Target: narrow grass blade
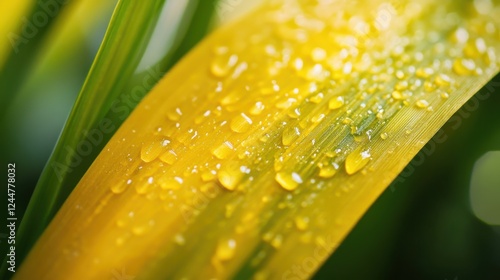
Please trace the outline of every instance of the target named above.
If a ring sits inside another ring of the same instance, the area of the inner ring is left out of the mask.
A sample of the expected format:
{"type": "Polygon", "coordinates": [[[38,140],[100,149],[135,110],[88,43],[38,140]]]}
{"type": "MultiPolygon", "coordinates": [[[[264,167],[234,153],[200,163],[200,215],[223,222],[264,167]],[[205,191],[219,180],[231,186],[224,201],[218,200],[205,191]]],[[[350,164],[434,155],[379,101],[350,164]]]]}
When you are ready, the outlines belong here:
{"type": "Polygon", "coordinates": [[[118,270],[143,279],[227,279],[307,279],[334,250],[370,205],[441,126],[475,93],[500,70],[499,5],[462,1],[337,2],[288,0],[269,3],[240,21],[221,28],[183,59],[148,95],[117,132],[84,176],[33,249],[16,276],[21,279],[36,275],[41,279],[59,279],[71,277],[108,278],[118,270]]]}
{"type": "MultiPolygon", "coordinates": [[[[0,130],[4,132],[4,136],[0,138],[0,161],[4,166],[9,162],[16,162],[21,168],[17,171],[21,174],[16,181],[16,218],[21,220],[40,172],[48,157],[61,128],[88,71],[91,65],[84,60],[94,56],[96,51],[89,43],[89,38],[104,37],[103,23],[107,24],[116,3],[109,1],[74,1],[58,16],[49,32],[45,35],[38,54],[21,89],[13,98],[13,102],[9,105],[4,117],[0,119],[0,130]],[[91,17],[93,21],[89,22],[83,20],[91,17]]],[[[0,255],[5,256],[10,245],[6,242],[0,242],[0,255]]],[[[0,218],[6,219],[8,212],[0,212],[0,218]]],[[[7,200],[7,193],[1,193],[0,199],[7,200]]],[[[7,10],[1,10],[7,14],[7,10]]]]}
{"type": "MultiPolygon", "coordinates": [[[[118,75],[131,75],[135,69],[142,53],[140,48],[144,49],[146,44],[136,38],[143,38],[150,34],[155,17],[154,12],[160,9],[162,4],[158,1],[147,5],[135,4],[128,1],[121,1],[117,8],[104,44],[91,70],[90,78],[96,71],[99,75],[94,74],[97,78],[87,79],[73,111],[68,120],[65,127],[70,129],[65,129],[58,142],[65,145],[56,148],[51,157],[55,159],[55,163],[65,163],[64,156],[70,158],[74,155],[68,155],[66,151],[69,147],[76,147],[80,135],[74,131],[81,131],[90,129],[95,121],[102,117],[103,113],[100,109],[107,102],[111,102],[105,97],[112,98],[120,92],[116,84],[120,82],[124,84],[125,80],[118,81],[118,75]],[[141,23],[136,22],[136,28],[131,28],[127,25],[113,25],[113,21],[120,21],[124,18],[128,19],[132,15],[143,19],[141,23]],[[96,110],[77,110],[83,107],[79,104],[91,106],[96,110]],[[110,91],[114,87],[118,90],[111,94],[96,94],[110,91]],[[129,37],[121,37],[127,28],[129,37]],[[120,35],[122,40],[112,40],[120,35]],[[99,59],[99,57],[108,57],[105,59],[99,59]],[[121,44],[128,46],[123,48],[121,44]]],[[[54,164],[47,166],[37,185],[42,186],[36,188],[22,222],[18,231],[19,246],[17,247],[18,261],[22,260],[57,210],[54,205],[60,204],[71,190],[60,189],[65,178],[55,176],[54,164]]]]}
{"type": "Polygon", "coordinates": [[[37,185],[19,231],[18,262],[22,259],[50,221],[71,191],[110,137],[139,101],[162,76],[165,71],[193,44],[203,37],[209,19],[210,11],[206,5],[213,1],[206,1],[202,5],[198,1],[184,2],[163,0],[142,2],[124,0],[119,2],[105,38],[97,57],[54,151],[37,185]],[[190,23],[189,28],[179,29],[194,20],[194,15],[200,15],[200,9],[204,9],[205,18],[196,18],[196,23],[190,23]],[[154,44],[161,44],[164,48],[160,49],[154,44]],[[194,29],[194,35],[189,34],[194,29]]]}

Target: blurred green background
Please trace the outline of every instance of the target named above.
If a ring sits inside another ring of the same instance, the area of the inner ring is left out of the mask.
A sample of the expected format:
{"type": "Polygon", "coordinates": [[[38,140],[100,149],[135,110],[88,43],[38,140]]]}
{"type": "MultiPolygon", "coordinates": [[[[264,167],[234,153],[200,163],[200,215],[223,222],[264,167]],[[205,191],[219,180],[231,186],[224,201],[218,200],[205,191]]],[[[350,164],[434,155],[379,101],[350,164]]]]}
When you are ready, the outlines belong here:
{"type": "MultiPolygon", "coordinates": [[[[479,102],[479,108],[472,110],[463,109],[454,116],[461,119],[461,125],[451,121],[441,131],[447,138],[446,142],[436,144],[432,153],[421,152],[393,185],[386,190],[334,254],[315,275],[313,279],[500,279],[500,227],[484,224],[471,211],[469,190],[472,169],[476,160],[489,151],[500,151],[500,86],[491,86],[494,91],[488,99],[479,102]]],[[[96,55],[117,1],[101,2],[98,12],[92,10],[82,11],[82,17],[92,17],[92,21],[82,21],[71,29],[74,37],[73,43],[58,39],[57,34],[64,34],[55,24],[46,24],[44,32],[40,32],[32,43],[37,52],[27,60],[20,60],[15,71],[21,73],[18,80],[10,80],[19,87],[11,92],[2,88],[2,97],[10,96],[11,100],[6,107],[2,106],[0,128],[3,133],[0,139],[0,156],[5,175],[7,163],[16,163],[16,199],[17,217],[21,218],[44,166],[48,159],[96,55]]],[[[257,2],[222,0],[206,13],[212,14],[212,27],[229,20],[257,2]]],[[[0,248],[3,256],[6,249],[7,230],[3,228],[0,232],[0,248]]],[[[7,199],[6,192],[1,193],[2,206],[7,199]]],[[[6,213],[2,209],[0,218],[5,221],[6,213]]],[[[493,80],[500,84],[500,75],[493,80]]],[[[12,74],[0,72],[4,77],[12,74]]]]}
{"type": "MultiPolygon", "coordinates": [[[[45,11],[41,1],[25,1],[18,6],[26,5],[25,10],[10,30],[4,30],[0,43],[7,44],[8,48],[4,54],[5,62],[0,68],[1,101],[0,108],[0,128],[3,132],[0,142],[1,164],[6,167],[1,173],[6,175],[8,163],[16,163],[16,213],[18,228],[34,188],[63,128],[65,122],[89,71],[103,38],[117,0],[107,0],[97,4],[93,0],[83,6],[75,1],[52,8],[50,13],[45,11]],[[42,11],[47,17],[47,23],[34,21],[32,16],[42,11]],[[27,41],[16,45],[9,39],[13,34],[28,39],[27,41]],[[33,35],[25,37],[27,22],[31,22],[33,35]],[[92,21],[83,20],[90,16],[91,11],[94,16],[92,21]],[[88,5],[95,5],[95,11],[88,5]]],[[[7,247],[6,239],[7,228],[0,230],[0,247],[3,257],[7,247]]],[[[2,206],[7,202],[7,191],[1,192],[2,206]]],[[[6,220],[6,206],[1,212],[0,216],[4,222],[6,220]]],[[[13,4],[10,8],[15,10],[19,7],[13,4]]],[[[1,5],[7,2],[2,0],[1,5]]]]}

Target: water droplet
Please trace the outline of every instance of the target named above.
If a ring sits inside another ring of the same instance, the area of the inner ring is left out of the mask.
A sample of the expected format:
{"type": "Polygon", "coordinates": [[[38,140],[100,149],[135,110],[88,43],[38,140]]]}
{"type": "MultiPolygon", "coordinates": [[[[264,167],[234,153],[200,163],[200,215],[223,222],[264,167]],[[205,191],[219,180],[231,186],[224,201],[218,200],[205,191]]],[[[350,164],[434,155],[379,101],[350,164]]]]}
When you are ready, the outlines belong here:
{"type": "Polygon", "coordinates": [[[369,152],[369,150],[361,151],[358,149],[349,154],[345,162],[345,166],[347,174],[352,175],[354,174],[363,168],[370,160],[371,156],[369,152]]]}
{"type": "Polygon", "coordinates": [[[332,163],[334,164],[322,164],[320,168],[319,176],[323,178],[330,178],[334,176],[336,174],[339,167],[336,163],[332,163]]]}
{"type": "Polygon", "coordinates": [[[329,101],[329,109],[333,110],[337,109],[341,107],[345,104],[344,98],[342,96],[338,96],[333,98],[329,101]]]}
{"type": "Polygon", "coordinates": [[[241,98],[241,92],[237,91],[232,91],[230,92],[220,100],[221,105],[225,106],[237,103],[241,98]]]}
{"type": "Polygon", "coordinates": [[[291,118],[296,119],[300,117],[301,115],[301,113],[300,108],[295,108],[293,111],[289,112],[288,116],[291,118]]]}
{"type": "Polygon", "coordinates": [[[277,82],[276,80],[273,80],[272,79],[271,84],[265,83],[260,85],[262,86],[260,90],[262,95],[270,95],[275,94],[280,91],[280,87],[277,82]]]}
{"type": "Polygon", "coordinates": [[[284,129],[282,136],[282,141],[283,145],[288,146],[294,142],[300,135],[301,133],[299,128],[294,126],[289,126],[284,129]]]}
{"type": "Polygon", "coordinates": [[[304,64],[302,59],[300,58],[296,58],[293,62],[293,68],[297,71],[303,70],[302,69],[304,64]]]}
{"type": "Polygon", "coordinates": [[[398,91],[402,91],[407,89],[408,87],[408,82],[406,81],[401,81],[397,83],[396,82],[395,89],[398,91]]]}
{"type": "Polygon", "coordinates": [[[181,118],[182,114],[182,112],[180,108],[178,107],[174,109],[169,111],[167,114],[167,117],[172,121],[177,121],[181,118]]]}
{"type": "Polygon", "coordinates": [[[318,93],[310,98],[309,99],[310,102],[318,104],[319,103],[323,100],[324,96],[325,95],[321,92],[318,93]]]}
{"type": "Polygon", "coordinates": [[[207,182],[215,179],[217,174],[218,173],[214,170],[210,170],[212,171],[204,171],[201,175],[201,177],[204,182],[207,182]]]}
{"type": "Polygon", "coordinates": [[[431,68],[427,67],[425,68],[421,68],[417,69],[416,74],[417,77],[422,78],[427,78],[434,74],[434,70],[431,68]]]}
{"type": "Polygon", "coordinates": [[[280,87],[277,83],[276,80],[273,80],[272,83],[272,88],[273,92],[278,92],[280,91],[280,87]]]}
{"type": "Polygon", "coordinates": [[[240,171],[245,174],[250,174],[251,170],[249,167],[243,165],[241,166],[240,167],[240,171]]]}
{"type": "Polygon", "coordinates": [[[469,75],[473,73],[474,73],[475,68],[475,64],[473,60],[459,58],[455,60],[453,64],[453,69],[457,75],[469,75]]]}
{"type": "Polygon", "coordinates": [[[155,138],[151,140],[150,141],[143,144],[141,148],[141,159],[145,162],[150,162],[156,159],[162,151],[163,149],[163,144],[165,140],[157,137],[153,137],[155,138]]]}
{"type": "Polygon", "coordinates": [[[348,125],[353,123],[354,122],[351,118],[347,117],[341,122],[344,124],[348,125]]]}
{"type": "Polygon", "coordinates": [[[128,185],[128,184],[127,184],[120,183],[116,184],[111,187],[111,191],[115,194],[119,194],[124,192],[126,189],[128,185]]]}
{"type": "Polygon", "coordinates": [[[133,227],[132,232],[135,235],[139,236],[144,235],[144,234],[146,231],[146,227],[142,226],[135,226],[137,227],[133,227]]]}
{"type": "Polygon", "coordinates": [[[243,176],[244,173],[241,172],[241,168],[238,165],[234,164],[229,164],[225,166],[217,173],[217,174],[220,184],[225,188],[230,191],[236,190],[235,189],[243,176]]]}
{"type": "Polygon", "coordinates": [[[207,118],[211,115],[212,112],[209,110],[205,111],[202,115],[198,116],[195,120],[195,124],[200,124],[207,118]]]}
{"type": "Polygon", "coordinates": [[[221,240],[218,244],[217,248],[216,249],[216,254],[215,254],[218,259],[222,261],[226,261],[231,259],[235,256],[234,255],[236,248],[236,241],[233,239],[229,239],[225,240],[221,240]]]}
{"type": "Polygon", "coordinates": [[[487,55],[484,56],[484,60],[487,65],[491,65],[496,63],[496,55],[494,49],[490,47],[487,51],[487,55]]]}
{"type": "Polygon", "coordinates": [[[161,180],[159,180],[160,187],[165,190],[175,190],[179,189],[182,185],[183,183],[183,179],[180,177],[168,177],[164,178],[161,178],[161,180]]]}
{"type": "Polygon", "coordinates": [[[245,62],[241,62],[243,63],[239,63],[236,67],[231,77],[233,79],[237,79],[242,73],[248,69],[248,64],[245,62]]]}
{"type": "Polygon", "coordinates": [[[318,90],[318,86],[317,83],[313,82],[309,84],[309,92],[312,93],[316,92],[318,90]]]}
{"type": "Polygon", "coordinates": [[[280,101],[276,103],[276,107],[279,109],[287,109],[294,105],[296,102],[297,104],[297,99],[293,98],[287,98],[286,100],[280,101]]]}
{"type": "Polygon", "coordinates": [[[297,228],[298,229],[302,231],[306,230],[308,228],[309,222],[309,218],[307,217],[296,217],[295,220],[295,224],[297,228]]]}
{"type": "Polygon", "coordinates": [[[396,77],[399,79],[403,79],[405,76],[404,72],[400,70],[396,71],[396,77]]]}
{"type": "Polygon", "coordinates": [[[455,37],[456,42],[460,43],[464,43],[468,40],[469,36],[468,31],[463,28],[459,28],[455,31],[454,35],[454,39],[455,37]]]}
{"type": "Polygon", "coordinates": [[[244,113],[240,113],[242,114],[237,115],[231,122],[230,126],[233,131],[239,133],[243,133],[249,130],[252,124],[252,120],[246,115],[244,113]]]}
{"type": "Polygon", "coordinates": [[[420,99],[422,100],[418,100],[416,103],[416,106],[419,108],[423,109],[428,107],[429,105],[428,101],[427,101],[423,99],[420,99]]]}
{"type": "Polygon", "coordinates": [[[343,67],[342,72],[347,75],[351,73],[352,71],[352,63],[350,62],[346,62],[343,67]]]}
{"type": "Polygon", "coordinates": [[[399,100],[401,100],[405,98],[403,94],[399,91],[393,91],[391,95],[394,99],[399,100]]]}
{"type": "Polygon", "coordinates": [[[376,115],[377,119],[381,119],[380,120],[384,119],[383,110],[380,110],[376,115]]]}
{"type": "Polygon", "coordinates": [[[280,248],[281,247],[283,243],[283,239],[282,235],[278,234],[272,239],[271,243],[271,247],[272,246],[276,249],[280,248]]]}
{"type": "Polygon", "coordinates": [[[298,185],[303,183],[303,181],[301,177],[298,173],[293,172],[291,173],[284,172],[280,172],[276,174],[275,179],[284,189],[291,191],[295,190],[298,186],[298,185]]]}
{"type": "Polygon", "coordinates": [[[251,115],[257,115],[261,114],[265,107],[263,103],[263,102],[258,101],[251,107],[249,112],[250,112],[251,115]]]}
{"type": "Polygon", "coordinates": [[[438,86],[449,86],[451,84],[452,80],[448,75],[444,74],[440,74],[436,77],[435,82],[438,86]]]}
{"type": "Polygon", "coordinates": [[[319,114],[318,114],[312,117],[311,120],[314,123],[319,123],[325,118],[325,114],[321,113],[319,114]]]}
{"type": "Polygon", "coordinates": [[[325,50],[321,48],[317,47],[319,48],[315,48],[312,50],[311,57],[315,62],[320,62],[324,60],[326,58],[327,54],[325,50]]]}
{"type": "Polygon", "coordinates": [[[184,236],[181,234],[176,234],[174,237],[174,242],[179,245],[181,246],[185,244],[186,241],[185,240],[184,236]]]}
{"type": "Polygon", "coordinates": [[[388,133],[383,132],[385,133],[380,134],[381,139],[386,140],[388,137],[388,133]]]}
{"type": "Polygon", "coordinates": [[[427,92],[431,92],[435,90],[436,88],[436,84],[432,83],[434,82],[429,81],[425,81],[424,84],[424,90],[427,92]]]}
{"type": "Polygon", "coordinates": [[[172,165],[173,164],[177,161],[177,155],[174,150],[170,150],[162,154],[159,158],[162,162],[172,165]]]}
{"type": "Polygon", "coordinates": [[[212,154],[219,159],[224,159],[228,157],[234,149],[232,142],[226,141],[212,151],[212,154]]]}
{"type": "Polygon", "coordinates": [[[216,56],[212,62],[210,69],[211,72],[215,77],[222,78],[228,75],[231,70],[236,64],[238,61],[238,56],[234,54],[230,55],[227,53],[216,56]]]}
{"type": "Polygon", "coordinates": [[[265,134],[261,137],[260,136],[259,141],[263,142],[264,143],[265,143],[272,137],[267,133],[265,134]]]}
{"type": "Polygon", "coordinates": [[[486,53],[487,47],[485,41],[481,38],[477,38],[476,40],[472,40],[468,41],[464,48],[464,52],[467,57],[472,58],[477,58],[481,56],[482,54],[486,53]]]}

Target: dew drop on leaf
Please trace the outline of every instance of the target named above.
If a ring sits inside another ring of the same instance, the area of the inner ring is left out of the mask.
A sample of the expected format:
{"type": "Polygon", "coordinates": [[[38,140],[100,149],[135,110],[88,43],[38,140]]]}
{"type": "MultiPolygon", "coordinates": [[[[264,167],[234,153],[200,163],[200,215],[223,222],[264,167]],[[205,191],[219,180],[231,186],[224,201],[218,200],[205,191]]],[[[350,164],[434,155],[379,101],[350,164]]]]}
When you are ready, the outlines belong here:
{"type": "Polygon", "coordinates": [[[175,163],[177,160],[177,155],[174,150],[170,150],[160,155],[159,159],[163,162],[171,165],[175,163]]]}
{"type": "Polygon", "coordinates": [[[361,151],[357,150],[355,151],[354,151],[348,155],[345,162],[345,166],[347,174],[352,175],[354,174],[363,168],[370,160],[371,155],[370,154],[368,150],[364,151],[361,151]]]}
{"type": "Polygon", "coordinates": [[[118,194],[123,193],[126,189],[128,185],[127,184],[119,183],[118,184],[114,184],[111,188],[111,190],[114,194],[118,194]]]}
{"type": "Polygon", "coordinates": [[[333,98],[329,101],[329,109],[333,110],[337,109],[341,107],[345,104],[344,98],[342,96],[338,96],[333,98]]]}
{"type": "Polygon", "coordinates": [[[163,144],[165,140],[157,137],[154,137],[151,141],[144,143],[142,147],[141,148],[141,159],[145,162],[150,162],[156,159],[162,151],[163,145],[163,144]]]}
{"type": "Polygon", "coordinates": [[[428,101],[427,101],[423,99],[420,99],[422,100],[418,100],[416,103],[416,106],[419,108],[423,109],[428,107],[429,105],[428,101]]]}
{"type": "Polygon", "coordinates": [[[242,113],[238,115],[231,121],[231,122],[230,126],[233,131],[239,133],[243,133],[249,130],[252,124],[252,119],[243,113],[242,113]]]}
{"type": "Polygon", "coordinates": [[[228,75],[233,67],[235,66],[238,61],[238,56],[233,54],[231,55],[227,53],[223,53],[215,57],[211,64],[210,69],[211,72],[215,77],[222,78],[228,75]]]}
{"type": "Polygon", "coordinates": [[[320,168],[319,177],[326,178],[330,178],[334,176],[336,174],[339,167],[335,162],[334,164],[330,164],[322,165],[320,168]]]}
{"type": "Polygon", "coordinates": [[[235,150],[234,149],[232,142],[226,141],[212,151],[212,154],[219,159],[224,159],[230,155],[231,151],[235,150]]]}
{"type": "Polygon", "coordinates": [[[227,239],[219,242],[217,247],[216,250],[216,255],[215,253],[216,258],[222,261],[226,261],[232,259],[234,256],[236,248],[236,241],[233,239],[227,239]]]}
{"type": "Polygon", "coordinates": [[[300,216],[301,217],[296,217],[294,221],[297,228],[298,229],[302,231],[306,230],[308,227],[309,223],[309,219],[308,217],[300,216]]]}
{"type": "Polygon", "coordinates": [[[286,146],[287,146],[293,143],[300,135],[300,131],[298,127],[293,126],[289,126],[284,129],[282,136],[282,144],[286,146]]]}
{"type": "Polygon", "coordinates": [[[286,190],[290,191],[295,190],[298,186],[298,185],[303,183],[303,181],[301,177],[298,173],[292,172],[293,173],[282,172],[278,172],[275,177],[276,181],[286,190]]]}
{"type": "Polygon", "coordinates": [[[224,167],[217,173],[218,179],[221,185],[228,190],[232,191],[234,190],[241,179],[243,175],[241,168],[236,165],[232,164],[230,164],[224,167]]]}
{"type": "Polygon", "coordinates": [[[473,60],[469,59],[468,59],[459,58],[454,61],[453,65],[453,69],[457,75],[470,75],[474,73],[475,68],[475,64],[473,60]]]}

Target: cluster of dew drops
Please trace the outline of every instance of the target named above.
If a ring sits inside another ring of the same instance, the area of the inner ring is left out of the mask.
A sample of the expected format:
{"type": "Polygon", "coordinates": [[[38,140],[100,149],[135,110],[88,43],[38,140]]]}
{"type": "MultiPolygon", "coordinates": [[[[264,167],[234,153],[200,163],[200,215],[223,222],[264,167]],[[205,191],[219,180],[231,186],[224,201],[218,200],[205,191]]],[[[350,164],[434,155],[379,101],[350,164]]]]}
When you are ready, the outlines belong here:
{"type": "MultiPolygon", "coordinates": [[[[497,26],[490,22],[481,22],[472,28],[462,21],[449,31],[431,32],[434,27],[428,27],[429,33],[416,32],[396,39],[398,43],[391,49],[376,48],[383,43],[375,37],[357,33],[360,22],[370,26],[369,20],[354,15],[344,20],[341,26],[320,18],[298,15],[266,23],[274,30],[260,34],[240,34],[225,44],[213,46],[212,57],[208,64],[199,63],[206,68],[200,79],[211,80],[198,87],[211,89],[192,94],[193,98],[182,102],[169,109],[162,123],[146,136],[140,152],[141,160],[134,175],[112,188],[113,193],[120,194],[133,184],[137,193],[168,201],[170,206],[182,196],[178,190],[186,190],[185,193],[212,192],[220,186],[225,190],[234,191],[241,187],[243,181],[252,182],[259,174],[274,170],[274,183],[288,191],[294,191],[307,181],[314,182],[331,178],[343,168],[349,176],[361,170],[374,158],[370,151],[370,142],[391,139],[391,132],[384,131],[384,125],[401,110],[419,110],[431,114],[437,106],[442,106],[459,86],[458,82],[468,77],[472,78],[499,66],[495,51],[481,35],[498,34],[497,26]],[[236,42],[246,35],[249,42],[245,47],[236,42]],[[345,135],[333,135],[331,131],[348,131],[345,135]],[[430,48],[425,41],[435,42],[430,48]]],[[[229,238],[219,245],[216,254],[220,260],[231,259],[237,242],[229,238]]],[[[306,230],[310,219],[301,216],[294,220],[298,230],[306,230]]],[[[181,234],[174,238],[179,245],[185,242],[181,234]]],[[[278,247],[280,242],[270,238],[278,247]]]]}
{"type": "MultiPolygon", "coordinates": [[[[446,100],[455,88],[455,79],[459,76],[477,76],[483,73],[483,68],[497,63],[493,48],[487,46],[485,40],[476,34],[472,35],[463,27],[457,27],[450,38],[440,41],[429,51],[439,58],[429,61],[424,51],[411,54],[404,53],[413,44],[411,36],[390,51],[376,53],[377,58],[370,57],[371,53],[363,53],[352,45],[347,45],[334,53],[329,53],[327,45],[313,46],[308,53],[294,54],[288,46],[261,43],[261,53],[267,57],[266,69],[258,70],[262,65],[251,65],[251,61],[242,61],[241,54],[231,51],[231,47],[219,46],[214,48],[214,57],[208,70],[217,81],[216,91],[220,103],[206,109],[196,118],[189,120],[195,123],[187,129],[189,136],[179,141],[191,145],[184,140],[198,140],[211,135],[200,132],[206,128],[216,130],[220,127],[229,127],[231,133],[242,135],[241,139],[221,141],[213,147],[206,147],[215,161],[225,159],[237,151],[249,131],[262,134],[260,139],[263,143],[271,137],[264,127],[280,120],[284,125],[279,145],[286,147],[294,144],[306,127],[316,126],[333,112],[342,112],[346,117],[342,119],[342,125],[349,126],[356,132],[355,119],[348,114],[362,107],[379,119],[384,119],[385,108],[379,103],[369,109],[367,102],[353,102],[376,97],[385,100],[384,106],[390,106],[391,102],[433,112],[436,96],[446,100]],[[252,71],[267,72],[270,82],[262,86],[252,86],[250,90],[224,92],[224,83],[246,83],[244,76],[252,71]],[[287,89],[271,76],[277,72],[289,73],[290,77],[297,76],[306,87],[297,86],[287,89]],[[349,96],[344,92],[326,89],[324,85],[335,87],[349,78],[355,81],[349,96]],[[325,110],[315,115],[302,114],[302,103],[308,103],[318,107],[325,104],[325,110]],[[209,119],[219,116],[229,116],[213,126],[203,126],[203,122],[213,124],[209,119]],[[284,111],[288,112],[287,119],[298,119],[296,126],[284,118],[275,120],[284,111]],[[377,68],[374,63],[384,58],[393,64],[377,68]],[[355,72],[366,68],[367,75],[355,72]],[[259,98],[259,93],[272,98],[259,98]],[[340,73],[341,78],[334,77],[340,73]]],[[[176,106],[167,115],[172,124],[166,137],[157,137],[151,142],[144,142],[140,157],[146,164],[158,159],[168,165],[173,165],[183,151],[175,151],[174,140],[186,126],[182,121],[183,114],[190,114],[193,109],[176,106]]],[[[297,28],[285,31],[298,37],[298,41],[307,36],[308,27],[326,30],[308,36],[325,36],[327,28],[319,20],[297,17],[293,21],[297,28]]],[[[370,154],[367,148],[346,159],[345,166],[347,173],[354,174],[368,162],[370,154]]],[[[284,189],[293,190],[304,181],[298,172],[284,173],[277,172],[275,179],[284,189]]],[[[216,175],[223,162],[219,162],[212,171],[201,172],[202,181],[218,179],[224,188],[234,190],[237,180],[216,175]]],[[[341,163],[327,164],[319,163],[318,176],[329,177],[341,163]]],[[[182,185],[183,179],[181,174],[169,182],[165,188],[176,189],[175,185],[182,185]]],[[[483,32],[495,32],[495,26],[486,23],[483,32]]],[[[242,165],[236,172],[251,173],[249,167],[242,165]]],[[[381,131],[378,136],[384,140],[389,137],[389,133],[381,131]]],[[[151,183],[155,180],[151,176],[146,182],[151,183]]]]}

